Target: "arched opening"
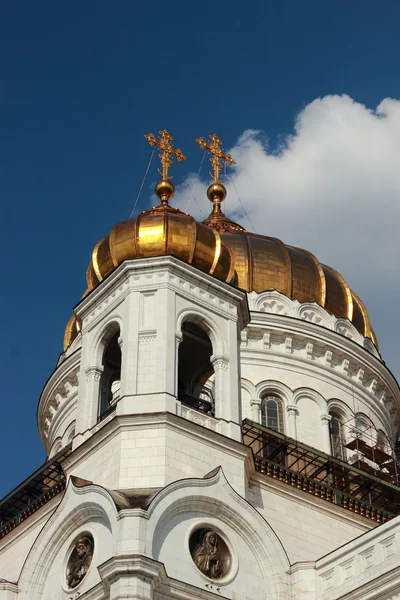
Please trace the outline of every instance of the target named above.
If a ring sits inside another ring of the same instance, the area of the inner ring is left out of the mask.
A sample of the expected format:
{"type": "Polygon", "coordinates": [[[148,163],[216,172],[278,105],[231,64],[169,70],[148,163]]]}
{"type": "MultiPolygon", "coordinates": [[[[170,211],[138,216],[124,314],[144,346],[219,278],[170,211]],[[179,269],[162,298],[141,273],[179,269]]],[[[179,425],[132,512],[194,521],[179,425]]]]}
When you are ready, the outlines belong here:
{"type": "Polygon", "coordinates": [[[331,450],[332,456],[341,460],[346,460],[345,444],[345,440],[343,428],[343,421],[342,417],[338,412],[330,412],[331,419],[329,425],[331,450]]]}
{"type": "Polygon", "coordinates": [[[377,432],[376,439],[376,447],[386,453],[391,454],[391,446],[388,439],[386,435],[382,430],[378,430],[377,432]]]}
{"type": "Polygon", "coordinates": [[[262,398],[261,409],[261,416],[262,424],[272,430],[282,433],[284,433],[283,408],[282,404],[282,400],[277,396],[273,395],[267,395],[262,398]]]}
{"type": "Polygon", "coordinates": [[[215,412],[214,391],[214,384],[213,380],[214,370],[210,360],[213,352],[212,344],[206,332],[196,324],[191,322],[184,322],[182,326],[182,340],[179,347],[178,356],[178,398],[181,402],[207,414],[214,416],[215,412]]]}
{"type": "Polygon", "coordinates": [[[374,427],[372,423],[365,415],[359,413],[355,415],[355,423],[354,432],[357,440],[361,440],[373,446],[373,438],[372,434],[374,431],[374,427]]]}
{"type": "Polygon", "coordinates": [[[98,420],[102,420],[107,415],[114,410],[120,396],[121,364],[121,351],[118,340],[120,334],[119,329],[111,338],[107,344],[103,353],[103,357],[102,362],[103,370],[100,381],[99,400],[99,409],[98,420]]]}

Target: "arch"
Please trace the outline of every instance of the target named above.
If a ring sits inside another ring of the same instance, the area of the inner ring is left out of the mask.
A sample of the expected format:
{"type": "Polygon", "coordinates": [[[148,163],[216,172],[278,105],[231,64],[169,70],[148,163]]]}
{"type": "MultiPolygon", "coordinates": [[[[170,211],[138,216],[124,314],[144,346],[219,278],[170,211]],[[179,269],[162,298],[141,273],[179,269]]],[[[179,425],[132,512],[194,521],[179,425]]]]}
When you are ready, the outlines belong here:
{"type": "Polygon", "coordinates": [[[302,304],[298,307],[297,318],[316,324],[324,326],[332,330],[332,316],[325,310],[320,306],[314,302],[307,302],[302,304]]]}
{"type": "Polygon", "coordinates": [[[225,355],[226,351],[224,337],[218,325],[211,315],[201,309],[196,307],[196,309],[190,308],[183,309],[177,316],[176,325],[176,331],[178,336],[181,335],[184,322],[191,322],[198,326],[206,332],[210,339],[214,355],[225,355]]]}
{"type": "Polygon", "coordinates": [[[310,388],[304,387],[296,389],[293,395],[293,400],[294,404],[298,405],[299,401],[304,398],[307,398],[312,400],[316,403],[320,410],[322,415],[326,413],[327,404],[325,398],[317,391],[310,388]]]}
{"type": "Polygon", "coordinates": [[[213,352],[212,343],[206,331],[198,324],[190,320],[184,320],[181,326],[182,336],[178,351],[178,399],[183,403],[190,406],[195,409],[213,416],[215,415],[214,386],[214,368],[211,361],[213,352]]]}
{"type": "Polygon", "coordinates": [[[329,426],[330,442],[331,452],[332,456],[341,460],[346,460],[346,452],[345,445],[346,441],[345,432],[345,428],[342,415],[333,408],[329,413],[330,417],[329,426]]]}
{"type": "MultiPolygon", "coordinates": [[[[117,529],[117,510],[111,497],[105,489],[92,484],[81,488],[75,487],[70,479],[62,500],[35,540],[26,559],[18,583],[20,600],[41,600],[49,574],[55,560],[62,561],[61,551],[67,547],[80,528],[88,527],[90,523],[101,523],[110,534],[110,544],[112,540],[112,532],[117,529]]],[[[97,556],[96,563],[100,564],[111,556],[110,549],[105,550],[105,544],[97,544],[97,548],[101,551],[97,556]]],[[[97,569],[93,569],[91,577],[98,579],[97,569]]],[[[88,588],[92,587],[93,583],[88,579],[87,584],[88,588]]]]}
{"type": "Polygon", "coordinates": [[[49,456],[51,458],[59,453],[62,449],[64,447],[62,441],[61,437],[57,437],[53,443],[50,451],[49,456]]]}
{"type": "Polygon", "coordinates": [[[120,344],[120,330],[119,326],[113,323],[111,327],[108,327],[106,333],[102,339],[103,350],[101,368],[101,373],[98,396],[98,419],[100,420],[109,414],[115,407],[120,397],[122,358],[122,354],[120,344]]]}
{"type": "Polygon", "coordinates": [[[348,338],[358,342],[362,344],[362,340],[363,336],[359,333],[352,323],[346,319],[337,319],[334,326],[334,331],[348,338]]]}
{"type": "Polygon", "coordinates": [[[276,291],[269,291],[259,294],[255,301],[255,305],[254,310],[259,312],[270,313],[286,316],[294,316],[295,310],[293,301],[275,290],[276,291]]]}
{"type": "Polygon", "coordinates": [[[296,435],[299,440],[309,445],[327,452],[330,450],[329,441],[328,423],[326,419],[326,401],[318,392],[310,388],[304,387],[296,389],[293,395],[293,403],[297,410],[295,411],[296,417],[296,435]]]}
{"type": "Polygon", "coordinates": [[[354,416],[354,431],[356,438],[360,439],[364,441],[368,444],[372,446],[376,443],[376,427],[371,418],[366,414],[361,412],[357,412],[354,416]]]}
{"type": "Polygon", "coordinates": [[[376,430],[376,447],[389,454],[393,454],[393,450],[392,445],[389,438],[385,432],[381,429],[376,430]]]}
{"type": "Polygon", "coordinates": [[[249,380],[245,378],[241,378],[240,385],[241,383],[241,388],[247,392],[250,396],[252,398],[256,396],[257,394],[256,390],[256,386],[249,380]]]}
{"type": "Polygon", "coordinates": [[[260,382],[256,386],[256,396],[261,399],[264,396],[269,394],[278,396],[283,401],[283,405],[286,409],[288,405],[292,404],[293,398],[293,391],[286,385],[281,382],[274,380],[265,380],[260,382]]]}
{"type": "Polygon", "coordinates": [[[354,417],[354,413],[352,409],[343,401],[337,398],[330,398],[327,402],[327,411],[329,414],[333,411],[338,413],[342,417],[344,425],[345,424],[349,427],[354,417]]]}
{"type": "Polygon", "coordinates": [[[93,342],[92,347],[94,348],[92,356],[93,356],[93,360],[92,364],[95,366],[101,366],[104,352],[109,342],[118,330],[121,338],[123,334],[122,321],[119,317],[113,316],[110,320],[103,325],[100,332],[98,332],[93,342]]]}
{"type": "Polygon", "coordinates": [[[63,447],[64,447],[71,443],[75,435],[75,427],[76,423],[74,420],[67,428],[64,433],[63,436],[63,447]]]}
{"type": "Polygon", "coordinates": [[[285,421],[283,411],[283,402],[280,396],[268,394],[263,396],[261,402],[261,424],[270,429],[283,433],[285,432],[285,421]]]}
{"type": "Polygon", "coordinates": [[[155,496],[148,509],[149,520],[146,535],[146,546],[152,549],[152,557],[159,561],[163,546],[167,539],[175,517],[183,518],[185,514],[193,512],[198,519],[206,520],[217,527],[231,530],[242,539],[251,551],[253,559],[257,560],[259,569],[263,580],[263,587],[273,597],[288,597],[288,575],[289,561],[285,550],[277,534],[257,510],[234,490],[226,479],[221,466],[210,477],[199,479],[187,479],[174,482],[161,490],[155,496]],[[214,501],[210,503],[210,496],[214,501]]]}

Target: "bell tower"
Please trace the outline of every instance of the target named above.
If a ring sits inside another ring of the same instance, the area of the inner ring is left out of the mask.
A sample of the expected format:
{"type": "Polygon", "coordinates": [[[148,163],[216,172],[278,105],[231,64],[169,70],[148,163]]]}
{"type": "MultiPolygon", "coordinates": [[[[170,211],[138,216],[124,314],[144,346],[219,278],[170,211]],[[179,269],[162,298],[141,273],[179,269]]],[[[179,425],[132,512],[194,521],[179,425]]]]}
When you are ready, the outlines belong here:
{"type": "MultiPolygon", "coordinates": [[[[87,275],[88,291],[73,312],[80,332],[69,346],[57,371],[59,378],[68,359],[76,354],[79,379],[74,403],[69,405],[69,419],[74,418],[73,454],[65,463],[69,474],[117,489],[160,487],[184,476],[202,476],[215,466],[215,448],[211,450],[209,436],[223,435],[235,442],[241,441],[240,363],[239,352],[241,331],[248,324],[249,316],[246,294],[233,285],[235,274],[230,253],[217,232],[170,205],[175,190],[168,173],[173,157],[184,161],[182,152],[173,148],[170,133],[161,130],[159,140],[152,134],[146,136],[150,144],[161,148],[162,179],[155,188],[160,204],[131,220],[117,225],[95,246],[87,275]]],[[[50,424],[47,431],[50,447],[58,431],[50,424]]],[[[222,450],[217,464],[222,464],[231,451],[222,450]]],[[[242,490],[244,485],[242,464],[237,484],[242,490]]]]}

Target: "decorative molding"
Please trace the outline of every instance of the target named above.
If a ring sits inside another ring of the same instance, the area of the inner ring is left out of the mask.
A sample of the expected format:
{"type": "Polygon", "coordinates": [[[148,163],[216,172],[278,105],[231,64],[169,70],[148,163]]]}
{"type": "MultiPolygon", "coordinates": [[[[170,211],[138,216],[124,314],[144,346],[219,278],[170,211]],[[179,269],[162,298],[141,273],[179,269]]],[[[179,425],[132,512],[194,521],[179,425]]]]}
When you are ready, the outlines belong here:
{"type": "Polygon", "coordinates": [[[146,343],[144,344],[155,342],[157,338],[157,330],[142,330],[144,331],[139,331],[138,336],[139,345],[140,344],[146,343]]]}
{"type": "Polygon", "coordinates": [[[368,354],[361,348],[355,352],[341,344],[341,340],[331,340],[329,332],[322,336],[323,331],[315,338],[303,330],[295,330],[291,321],[285,328],[282,323],[284,317],[279,316],[276,328],[272,329],[274,318],[273,316],[265,326],[270,330],[265,333],[263,323],[252,322],[245,330],[246,348],[241,344],[242,363],[255,352],[261,352],[271,356],[285,356],[304,362],[312,362],[314,368],[328,369],[363,390],[377,400],[384,409],[391,422],[393,421],[390,410],[400,407],[400,399],[397,395],[395,385],[390,386],[391,375],[381,363],[373,364],[376,360],[368,354]],[[382,370],[382,376],[378,375],[382,370]]]}
{"type": "Polygon", "coordinates": [[[269,291],[260,293],[252,292],[248,294],[249,306],[250,310],[259,312],[291,317],[306,321],[326,328],[354,341],[375,356],[379,358],[379,353],[370,339],[363,336],[354,326],[349,320],[336,317],[314,302],[301,303],[297,300],[292,300],[280,292],[274,291],[269,291]]]}
{"type": "Polygon", "coordinates": [[[227,371],[228,369],[229,361],[228,357],[220,355],[215,355],[210,357],[210,359],[213,366],[215,372],[216,371],[220,370],[227,371]]]}
{"type": "Polygon", "coordinates": [[[320,419],[321,417],[321,421],[323,424],[327,422],[329,423],[331,421],[332,417],[330,414],[321,414],[320,419]]]}
{"type": "Polygon", "coordinates": [[[181,416],[186,419],[192,422],[200,425],[209,429],[213,431],[219,431],[219,422],[214,418],[210,416],[195,410],[184,405],[181,405],[181,416]]]}
{"type": "Polygon", "coordinates": [[[85,371],[86,378],[87,382],[92,381],[100,381],[104,368],[103,366],[89,366],[85,371]]]}
{"type": "Polygon", "coordinates": [[[254,406],[260,407],[262,402],[261,398],[251,398],[250,401],[250,406],[252,407],[256,407],[254,406]]]}

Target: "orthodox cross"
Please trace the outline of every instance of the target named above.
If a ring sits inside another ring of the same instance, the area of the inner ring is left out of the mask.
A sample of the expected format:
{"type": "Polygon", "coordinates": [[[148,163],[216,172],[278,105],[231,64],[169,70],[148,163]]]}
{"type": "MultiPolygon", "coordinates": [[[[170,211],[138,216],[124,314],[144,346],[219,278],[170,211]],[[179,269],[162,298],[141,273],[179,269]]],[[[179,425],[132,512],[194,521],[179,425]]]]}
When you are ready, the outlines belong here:
{"type": "Polygon", "coordinates": [[[229,153],[225,154],[220,146],[222,145],[222,142],[216,134],[213,134],[209,136],[212,143],[208,144],[203,138],[197,138],[196,141],[200,146],[201,150],[208,150],[212,157],[209,159],[213,167],[214,173],[210,173],[210,175],[213,179],[215,183],[220,183],[224,180],[219,179],[220,170],[221,170],[223,166],[223,161],[231,165],[236,164],[232,157],[229,153]]]}
{"type": "Polygon", "coordinates": [[[165,182],[172,178],[168,174],[169,168],[173,162],[171,156],[174,156],[179,162],[187,159],[186,158],[180,149],[174,149],[170,143],[173,139],[167,130],[159,131],[160,139],[157,140],[155,136],[151,133],[144,136],[148,141],[151,146],[158,146],[162,151],[162,153],[158,155],[161,160],[162,168],[162,173],[159,169],[159,172],[165,182]]]}

